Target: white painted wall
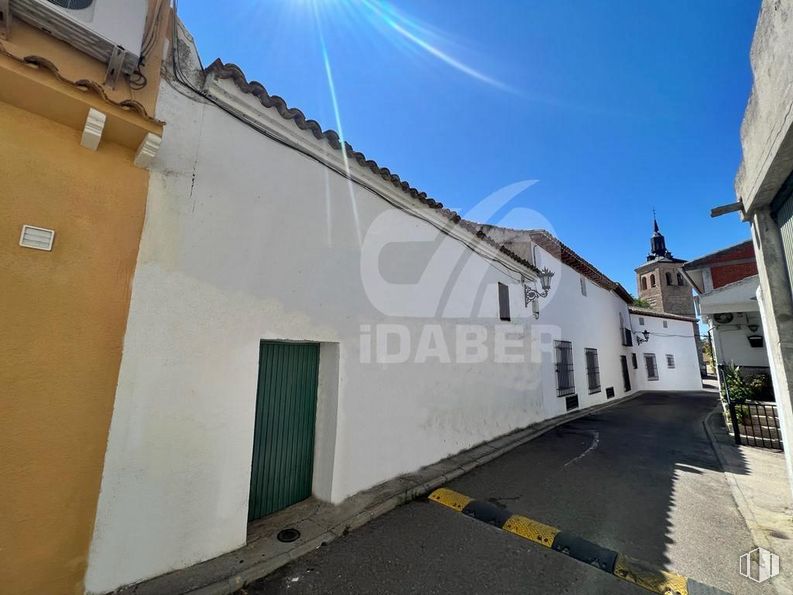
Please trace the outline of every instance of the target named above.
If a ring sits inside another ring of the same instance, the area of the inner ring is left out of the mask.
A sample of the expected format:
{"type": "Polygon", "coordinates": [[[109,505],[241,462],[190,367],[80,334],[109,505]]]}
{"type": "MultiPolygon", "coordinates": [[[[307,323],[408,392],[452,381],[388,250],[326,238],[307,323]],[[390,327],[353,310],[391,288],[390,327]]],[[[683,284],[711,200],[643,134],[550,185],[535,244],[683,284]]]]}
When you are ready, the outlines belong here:
{"type": "Polygon", "coordinates": [[[550,416],[566,413],[564,398],[557,397],[554,355],[552,340],[557,339],[571,341],[573,348],[576,392],[582,408],[604,402],[606,387],[614,387],[616,399],[625,395],[619,356],[627,354],[626,348],[622,347],[620,316],[622,312],[624,324],[628,324],[629,316],[626,303],[613,293],[587,280],[586,296],[582,295],[579,274],[537,246],[534,251],[539,252],[542,265],[559,272],[554,276],[553,294],[543,305],[541,317],[535,324],[536,333],[546,347],[542,370],[542,384],[545,396],[546,409],[550,416]],[[585,348],[593,348],[598,350],[601,385],[601,391],[590,394],[587,382],[585,348]]]}
{"type": "Polygon", "coordinates": [[[639,367],[635,370],[637,382],[635,387],[639,390],[666,390],[689,391],[702,390],[702,385],[694,337],[694,327],[692,322],[645,315],[631,314],[633,329],[636,333],[643,333],[645,329],[650,332],[649,340],[635,347],[639,367]],[[648,378],[644,354],[655,354],[659,380],[651,382],[648,378]],[[674,355],[675,368],[671,369],[667,366],[666,354],[674,355]],[[643,326],[639,321],[640,317],[644,322],[643,326]],[[662,326],[665,320],[668,327],[662,326]]]}
{"type": "MultiPolygon", "coordinates": [[[[525,304],[516,274],[441,234],[425,221],[404,213],[316,162],[255,132],[213,106],[193,101],[164,83],[156,115],[168,122],[163,145],[152,171],[146,219],[136,274],[86,584],[89,592],[103,592],[208,559],[241,546],[245,541],[260,339],[308,340],[322,342],[314,490],[317,496],[334,502],[395,476],[412,471],[481,442],[564,412],[564,400],[556,397],[553,361],[553,338],[573,341],[577,387],[582,408],[605,401],[605,387],[614,386],[617,398],[624,395],[618,355],[630,352],[621,346],[619,313],[628,321],[626,304],[614,294],[588,282],[587,297],[581,295],[579,275],[545,253],[543,263],[557,270],[552,295],[542,302],[541,318],[535,322],[525,304]],[[487,359],[482,363],[444,362],[442,355],[418,364],[416,345],[427,331],[444,333],[452,359],[457,323],[482,325],[489,335],[487,359]],[[382,323],[403,325],[413,339],[408,362],[368,363],[360,359],[361,330],[382,323]],[[495,362],[495,335],[526,332],[531,338],[528,362],[495,362]],[[585,347],[599,349],[602,391],[590,395],[586,388],[585,347]],[[496,282],[510,284],[512,322],[499,322],[496,282]],[[393,285],[374,284],[366,271],[375,263],[393,285]],[[371,243],[380,239],[392,242],[372,257],[371,243]],[[416,291],[405,285],[420,279],[426,283],[416,291]]],[[[677,371],[648,389],[695,388],[682,376],[697,364],[692,340],[689,352],[679,347],[677,371]]],[[[293,132],[305,143],[310,135],[293,132]]]]}
{"type": "Polygon", "coordinates": [[[764,337],[763,323],[759,311],[750,312],[733,312],[733,321],[728,324],[719,324],[709,317],[709,323],[714,340],[716,356],[719,364],[746,366],[769,367],[767,348],[765,341],[762,347],[751,347],[747,336],[756,335],[764,337]],[[757,331],[752,331],[748,328],[749,324],[758,326],[757,331]]]}

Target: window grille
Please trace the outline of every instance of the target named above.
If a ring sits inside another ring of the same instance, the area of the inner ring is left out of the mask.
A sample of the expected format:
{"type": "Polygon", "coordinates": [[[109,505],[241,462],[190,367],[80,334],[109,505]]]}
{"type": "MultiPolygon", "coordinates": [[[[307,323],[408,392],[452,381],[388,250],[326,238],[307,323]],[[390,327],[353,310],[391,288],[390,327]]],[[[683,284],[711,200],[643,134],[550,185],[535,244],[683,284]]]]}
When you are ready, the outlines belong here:
{"type": "Polygon", "coordinates": [[[588,348],[585,350],[586,360],[586,364],[588,384],[589,393],[595,393],[601,391],[601,385],[599,369],[598,353],[596,349],[588,348]]]}
{"type": "Polygon", "coordinates": [[[674,355],[671,354],[667,354],[666,357],[667,362],[667,366],[670,370],[675,368],[675,362],[674,355]]]}
{"type": "Polygon", "coordinates": [[[499,316],[501,321],[510,321],[511,319],[510,315],[509,292],[509,287],[505,284],[498,282],[499,308],[499,316]]]}
{"type": "Polygon", "coordinates": [[[633,344],[633,335],[630,329],[624,327],[623,331],[624,333],[623,346],[632,346],[633,344]]]}
{"type": "Polygon", "coordinates": [[[574,371],[573,362],[572,343],[568,341],[555,341],[555,346],[557,389],[558,396],[568,395],[575,391],[574,380],[574,371]]]}
{"type": "Polygon", "coordinates": [[[654,381],[658,381],[658,371],[656,363],[656,358],[654,354],[645,354],[645,361],[647,373],[648,380],[654,381]]]}

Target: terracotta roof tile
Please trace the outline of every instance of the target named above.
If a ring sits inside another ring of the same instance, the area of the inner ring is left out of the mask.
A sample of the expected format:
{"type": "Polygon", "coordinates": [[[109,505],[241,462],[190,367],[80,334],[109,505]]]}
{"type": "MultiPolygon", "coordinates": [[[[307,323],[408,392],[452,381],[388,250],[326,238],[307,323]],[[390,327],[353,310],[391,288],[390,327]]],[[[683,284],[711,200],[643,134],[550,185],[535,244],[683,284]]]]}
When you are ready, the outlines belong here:
{"type": "MultiPolygon", "coordinates": [[[[261,83],[247,80],[242,70],[237,66],[217,59],[204,70],[205,75],[211,74],[219,79],[231,79],[243,93],[254,95],[266,108],[274,108],[282,118],[292,121],[299,129],[310,131],[317,140],[325,140],[334,150],[342,150],[342,144],[338,133],[332,129],[324,130],[317,121],[305,117],[301,110],[289,107],[284,99],[276,95],[271,95],[261,83]]],[[[495,241],[480,230],[479,226],[463,219],[458,213],[444,207],[442,203],[428,197],[426,193],[419,191],[387,168],[379,166],[376,161],[369,159],[361,152],[355,150],[348,142],[344,141],[344,148],[348,158],[385,180],[423,205],[437,211],[454,224],[475,235],[484,242],[496,248],[506,256],[534,272],[538,272],[537,268],[529,261],[503,245],[495,241]]]]}
{"type": "MultiPolygon", "coordinates": [[[[476,226],[483,232],[493,235],[498,240],[503,241],[504,245],[516,251],[523,252],[530,249],[530,242],[532,242],[551,254],[565,264],[600,286],[615,293],[628,304],[633,304],[633,297],[618,283],[613,281],[577,253],[546,230],[538,229],[523,230],[507,228],[487,224],[470,223],[476,226]]],[[[523,254],[527,258],[531,258],[532,254],[523,254]]]]}
{"type": "Polygon", "coordinates": [[[85,79],[73,81],[68,79],[61,75],[57,67],[50,61],[40,56],[32,55],[22,57],[12,54],[0,42],[0,54],[16,61],[34,68],[43,69],[49,72],[59,81],[72,86],[81,91],[90,91],[99,97],[102,101],[128,111],[135,111],[144,119],[155,124],[163,126],[163,122],[149,115],[141,103],[131,99],[116,101],[108,97],[100,83],[85,79]]]}
{"type": "Polygon", "coordinates": [[[646,316],[670,319],[693,322],[697,322],[697,318],[686,316],[653,310],[634,306],[629,306],[629,313],[646,316]]]}

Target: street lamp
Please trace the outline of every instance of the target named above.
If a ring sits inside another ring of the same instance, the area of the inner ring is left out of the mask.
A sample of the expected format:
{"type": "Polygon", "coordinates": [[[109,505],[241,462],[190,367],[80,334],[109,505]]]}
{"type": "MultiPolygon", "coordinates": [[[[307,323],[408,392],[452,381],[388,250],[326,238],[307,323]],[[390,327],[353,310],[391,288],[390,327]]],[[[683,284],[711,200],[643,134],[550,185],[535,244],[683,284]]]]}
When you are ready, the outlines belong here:
{"type": "MultiPolygon", "coordinates": [[[[528,307],[530,303],[538,301],[538,299],[547,297],[551,286],[551,280],[555,273],[546,267],[537,273],[538,275],[542,291],[540,291],[524,283],[524,288],[525,306],[528,307]]],[[[539,318],[539,311],[537,307],[533,308],[535,318],[539,318]]]]}
{"type": "Polygon", "coordinates": [[[650,334],[648,330],[645,329],[642,333],[637,333],[636,336],[637,344],[645,343],[648,342],[650,334]]]}

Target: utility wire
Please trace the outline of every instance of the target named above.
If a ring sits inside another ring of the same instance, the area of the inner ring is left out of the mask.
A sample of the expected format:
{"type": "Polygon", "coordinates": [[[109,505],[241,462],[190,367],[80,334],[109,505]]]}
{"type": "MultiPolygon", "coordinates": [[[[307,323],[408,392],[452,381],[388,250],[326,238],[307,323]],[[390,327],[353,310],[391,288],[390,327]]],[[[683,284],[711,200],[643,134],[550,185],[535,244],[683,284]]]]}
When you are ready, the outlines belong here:
{"type": "MultiPolygon", "coordinates": [[[[330,169],[339,175],[350,180],[384,200],[394,207],[399,209],[406,213],[431,224],[444,234],[450,235],[449,230],[454,224],[443,225],[407,210],[401,205],[379,191],[364,182],[353,178],[351,174],[325,161],[308,151],[252,122],[240,114],[230,109],[203,90],[196,88],[181,70],[179,63],[179,47],[176,29],[178,18],[178,0],[173,0],[174,9],[172,33],[172,61],[175,77],[178,82],[240,122],[278,143],[298,152],[330,169]]],[[[497,261],[499,265],[520,276],[519,280],[507,273],[512,279],[522,283],[527,275],[523,271],[504,262],[497,261]]],[[[469,242],[455,237],[466,246],[478,254],[475,248],[484,242],[469,242]]],[[[488,265],[503,273],[501,269],[494,265],[492,259],[487,259],[488,265]]],[[[347,150],[343,145],[341,150],[347,150]]]]}

